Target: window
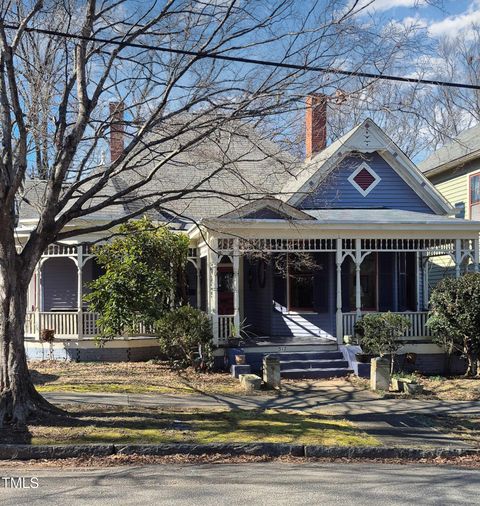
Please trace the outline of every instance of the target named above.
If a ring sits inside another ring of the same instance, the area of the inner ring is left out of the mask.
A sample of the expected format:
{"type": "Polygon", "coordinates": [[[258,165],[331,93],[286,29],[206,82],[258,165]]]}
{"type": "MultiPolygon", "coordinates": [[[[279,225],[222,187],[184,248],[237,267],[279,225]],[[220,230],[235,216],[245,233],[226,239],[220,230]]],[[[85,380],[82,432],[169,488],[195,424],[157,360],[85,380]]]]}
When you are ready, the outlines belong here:
{"type": "Polygon", "coordinates": [[[480,220],[480,173],[470,175],[469,180],[469,192],[470,214],[470,219],[476,220],[480,220]]]}
{"type": "Polygon", "coordinates": [[[223,315],[229,315],[233,314],[234,310],[233,276],[233,265],[228,257],[223,257],[217,268],[217,279],[218,301],[218,314],[223,315]]]}

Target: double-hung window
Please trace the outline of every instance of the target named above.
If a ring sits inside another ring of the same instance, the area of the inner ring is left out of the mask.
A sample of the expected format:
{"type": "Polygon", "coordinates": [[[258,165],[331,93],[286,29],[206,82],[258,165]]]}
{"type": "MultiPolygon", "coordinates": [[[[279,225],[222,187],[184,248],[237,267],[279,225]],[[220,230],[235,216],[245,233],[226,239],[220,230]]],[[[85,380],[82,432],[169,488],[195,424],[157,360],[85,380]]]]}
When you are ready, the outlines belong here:
{"type": "Polygon", "coordinates": [[[480,173],[476,173],[471,175],[469,179],[469,198],[470,212],[469,217],[473,220],[480,220],[480,173]]]}

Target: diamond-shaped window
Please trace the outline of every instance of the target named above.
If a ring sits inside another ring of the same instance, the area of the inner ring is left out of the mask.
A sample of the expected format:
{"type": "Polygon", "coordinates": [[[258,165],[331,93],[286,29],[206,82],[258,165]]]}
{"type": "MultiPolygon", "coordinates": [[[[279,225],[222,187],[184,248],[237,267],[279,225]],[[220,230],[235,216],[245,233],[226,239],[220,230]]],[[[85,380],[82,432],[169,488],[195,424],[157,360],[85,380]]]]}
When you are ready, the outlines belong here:
{"type": "Polygon", "coordinates": [[[362,163],[350,176],[348,179],[351,184],[364,196],[368,195],[373,188],[380,182],[380,177],[376,174],[374,170],[365,163],[362,163]]]}

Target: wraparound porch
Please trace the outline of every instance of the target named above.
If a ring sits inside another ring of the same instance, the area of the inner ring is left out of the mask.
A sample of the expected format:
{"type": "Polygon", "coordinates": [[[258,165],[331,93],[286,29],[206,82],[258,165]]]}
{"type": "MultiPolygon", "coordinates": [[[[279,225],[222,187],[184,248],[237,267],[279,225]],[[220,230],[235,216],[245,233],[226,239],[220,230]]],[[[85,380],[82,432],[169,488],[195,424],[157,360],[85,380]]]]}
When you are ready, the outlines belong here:
{"type": "MultiPolygon", "coordinates": [[[[303,237],[299,239],[291,236],[259,239],[243,239],[209,234],[209,244],[192,244],[189,260],[190,271],[189,292],[191,303],[200,307],[210,314],[216,343],[220,346],[228,345],[228,340],[250,326],[252,339],[291,343],[295,337],[325,339],[333,343],[342,343],[344,334],[352,334],[355,321],[365,312],[379,312],[387,310],[404,314],[412,323],[406,337],[430,337],[429,331],[425,326],[428,304],[428,260],[436,255],[448,255],[455,263],[455,273],[458,277],[464,271],[478,269],[478,240],[471,238],[426,238],[410,239],[358,237],[352,238],[303,237]],[[279,277],[275,275],[271,260],[275,255],[285,257],[300,254],[311,254],[320,268],[311,274],[296,268],[279,277]],[[307,311],[293,306],[306,302],[310,293],[313,301],[307,311]],[[261,323],[265,315],[276,322],[277,328],[272,332],[273,324],[261,323]],[[296,278],[307,279],[307,290],[296,278]],[[376,307],[370,307],[374,299],[376,307]]],[[[39,339],[42,329],[54,329],[56,337],[67,339],[90,339],[98,335],[97,315],[88,311],[83,304],[83,267],[93,259],[86,245],[64,245],[49,248],[32,282],[30,311],[27,316],[25,331],[28,338],[39,339]],[[68,258],[76,268],[77,282],[68,284],[68,290],[78,296],[72,304],[78,307],[66,310],[45,308],[45,274],[41,267],[53,258],[68,258]]],[[[147,329],[140,326],[134,335],[148,335],[147,329]]]]}

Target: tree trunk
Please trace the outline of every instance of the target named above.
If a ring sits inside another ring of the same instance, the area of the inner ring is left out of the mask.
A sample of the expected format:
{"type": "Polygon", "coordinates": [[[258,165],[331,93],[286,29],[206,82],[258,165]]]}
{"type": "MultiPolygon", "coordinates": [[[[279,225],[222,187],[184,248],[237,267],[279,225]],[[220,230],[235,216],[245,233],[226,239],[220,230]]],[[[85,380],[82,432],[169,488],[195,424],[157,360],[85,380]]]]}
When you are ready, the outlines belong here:
{"type": "Polygon", "coordinates": [[[465,350],[467,358],[467,370],[465,376],[469,377],[473,377],[477,375],[477,364],[479,359],[479,355],[477,347],[474,339],[469,338],[465,338],[465,350]]]}
{"type": "Polygon", "coordinates": [[[26,316],[28,284],[30,276],[26,275],[12,256],[9,256],[11,262],[4,256],[0,265],[0,427],[6,424],[21,426],[25,425],[28,417],[35,414],[59,411],[40,396],[35,389],[28,370],[24,341],[24,325],[26,316]]]}
{"type": "Polygon", "coordinates": [[[474,377],[477,375],[477,371],[478,353],[473,353],[473,352],[467,354],[467,370],[465,374],[466,377],[474,377]]]}

